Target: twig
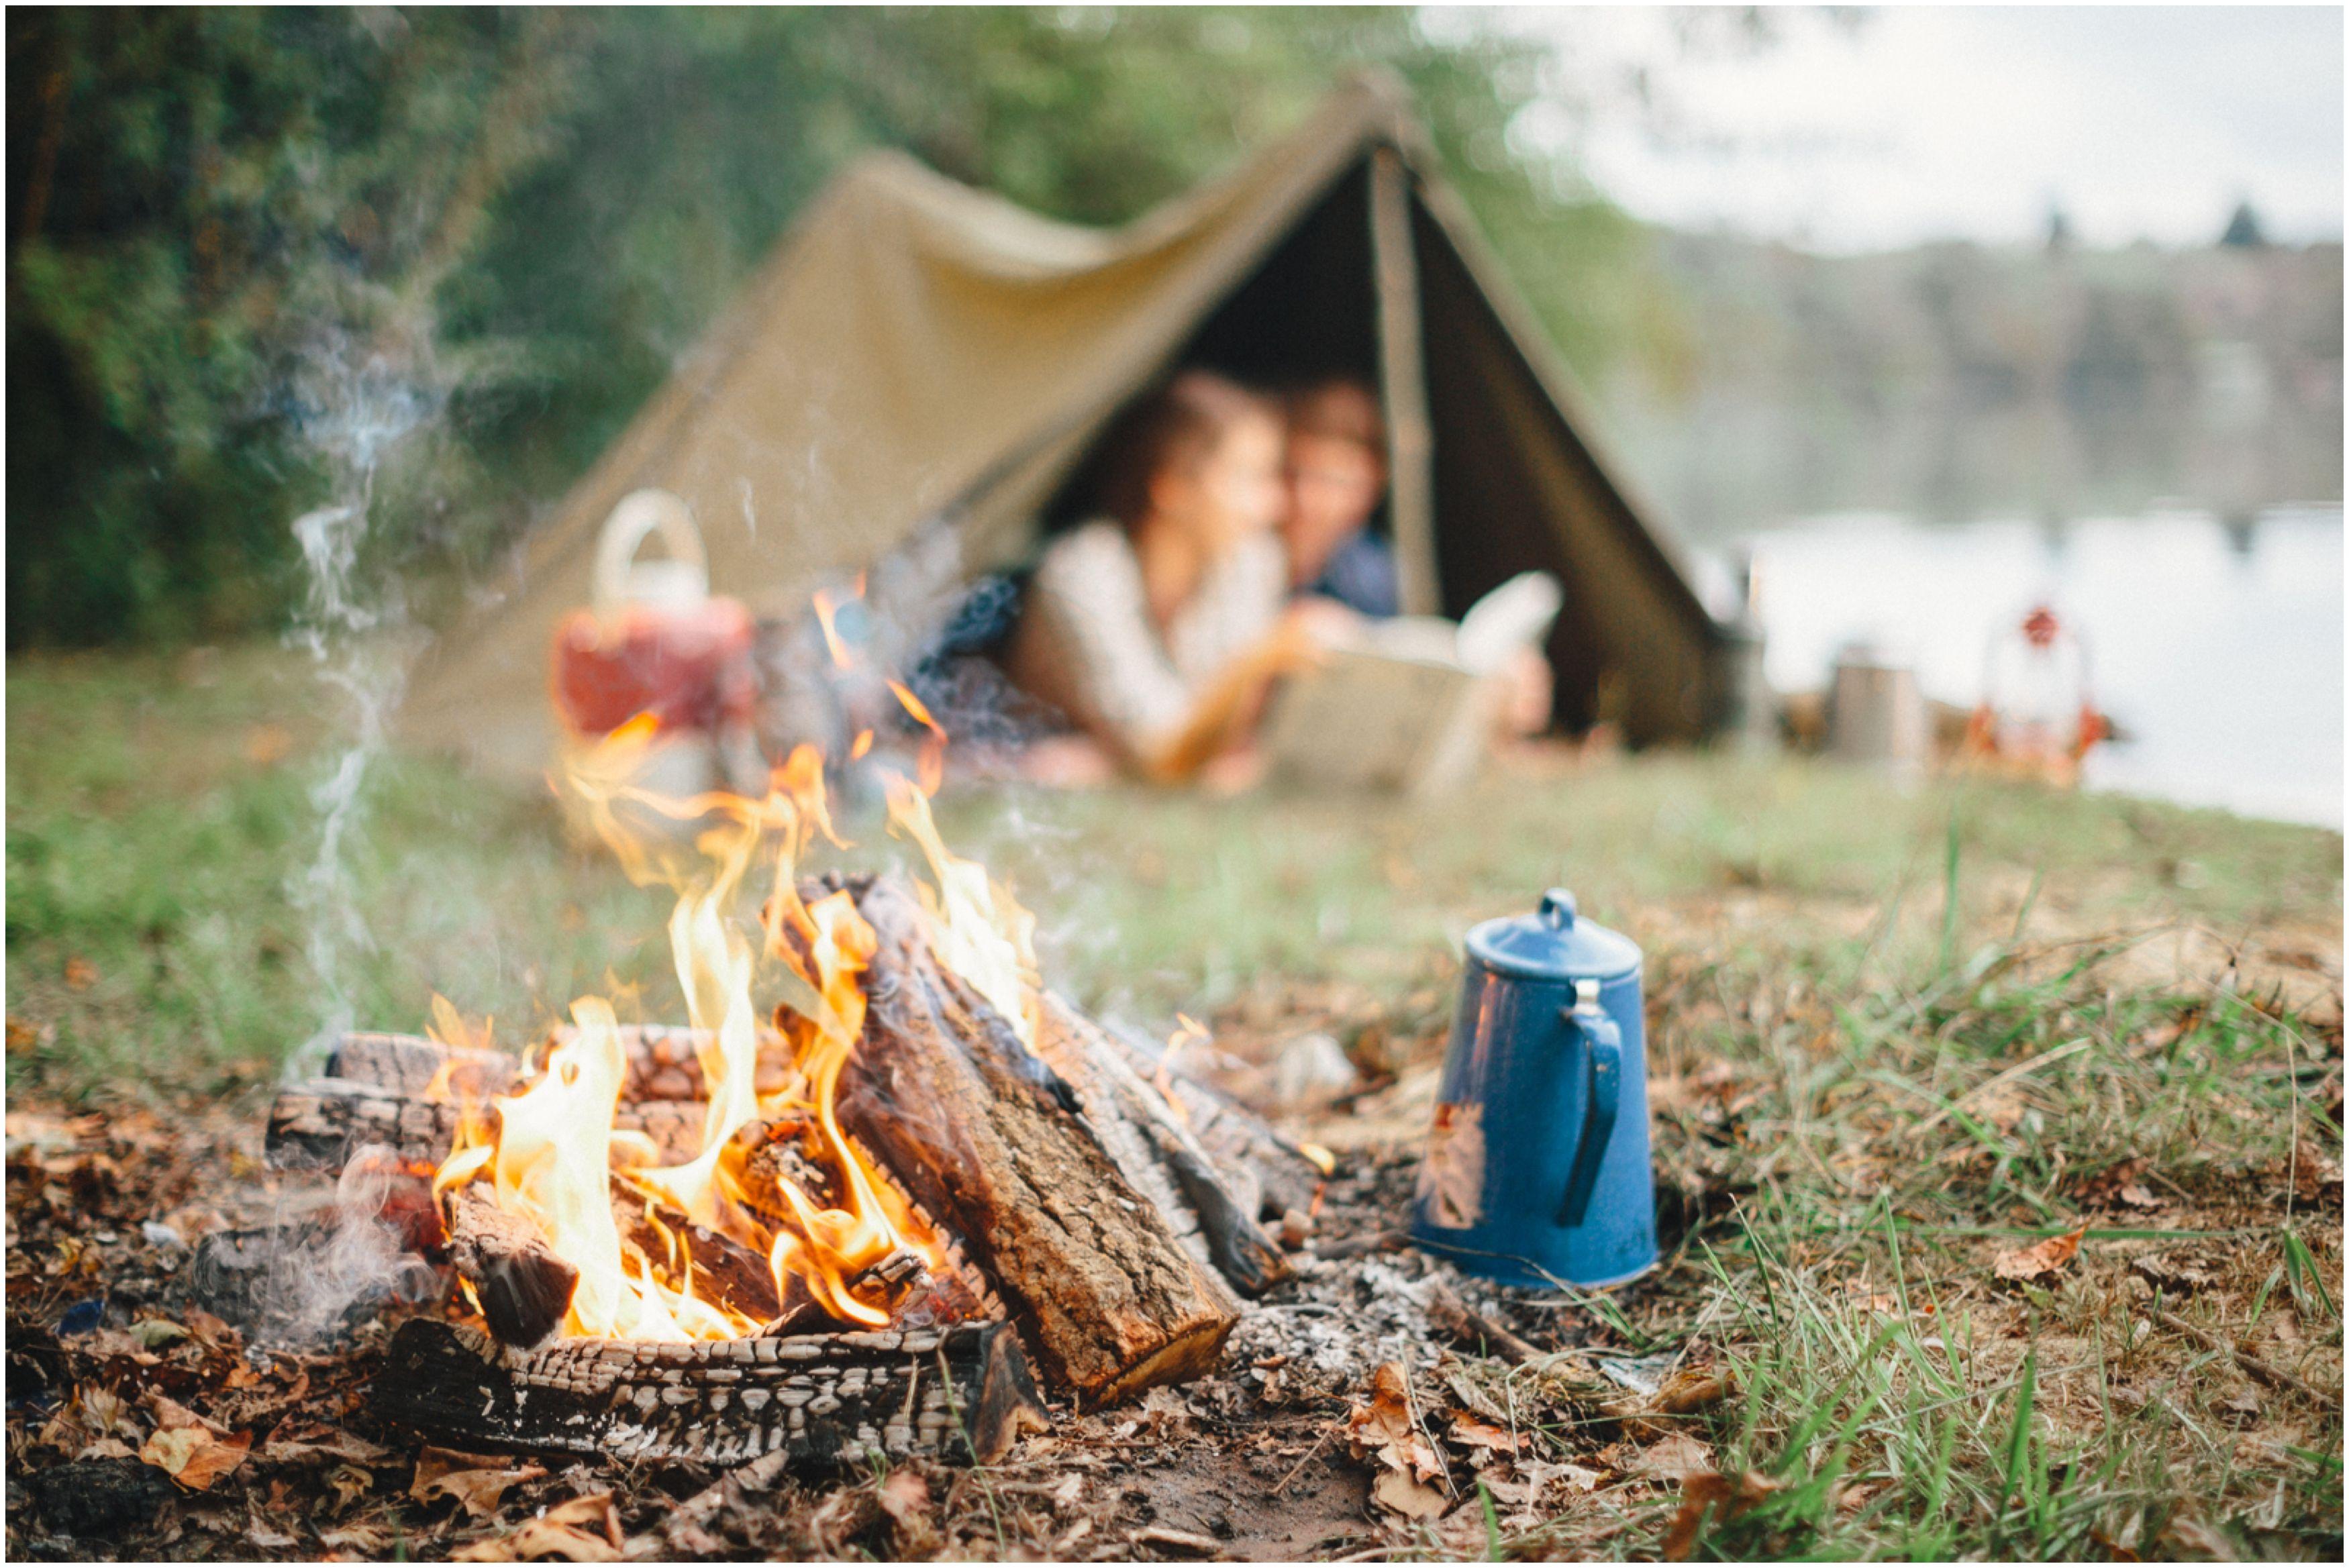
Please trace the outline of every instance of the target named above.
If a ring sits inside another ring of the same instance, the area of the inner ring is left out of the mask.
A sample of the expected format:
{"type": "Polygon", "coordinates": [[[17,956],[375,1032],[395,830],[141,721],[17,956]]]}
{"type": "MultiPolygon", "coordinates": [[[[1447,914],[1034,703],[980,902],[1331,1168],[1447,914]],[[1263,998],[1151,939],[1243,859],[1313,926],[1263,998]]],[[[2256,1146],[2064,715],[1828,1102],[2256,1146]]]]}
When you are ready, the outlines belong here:
{"type": "Polygon", "coordinates": [[[1427,1309],[1432,1323],[1455,1339],[1471,1345],[1481,1340],[1489,1353],[1512,1365],[1539,1358],[1544,1353],[1525,1339],[1467,1306],[1440,1278],[1431,1282],[1427,1309]]]}
{"type": "Polygon", "coordinates": [[[2166,1326],[2191,1337],[2210,1349],[2232,1357],[2248,1374],[2270,1386],[2300,1393],[2321,1406],[2337,1411],[2343,1408],[2341,1398],[2243,1351],[2221,1336],[2167,1310],[2155,1309],[2153,1315],[2166,1326]]]}
{"type": "Polygon", "coordinates": [[[1402,1230],[1388,1229],[1367,1236],[1316,1244],[1313,1249],[1315,1257],[1325,1260],[1344,1259],[1377,1253],[1404,1250],[1411,1244],[1409,1234],[1402,1230]]]}

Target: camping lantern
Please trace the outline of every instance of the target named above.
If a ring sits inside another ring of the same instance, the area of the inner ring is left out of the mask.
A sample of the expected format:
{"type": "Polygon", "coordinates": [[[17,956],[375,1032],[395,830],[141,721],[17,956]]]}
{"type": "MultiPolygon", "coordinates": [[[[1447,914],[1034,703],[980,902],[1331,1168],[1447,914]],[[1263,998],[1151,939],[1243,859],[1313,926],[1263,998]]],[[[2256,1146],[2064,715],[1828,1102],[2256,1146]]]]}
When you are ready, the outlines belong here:
{"type": "Polygon", "coordinates": [[[1553,888],[1534,914],[1486,921],[1466,935],[1466,971],[1419,1183],[1413,1224],[1413,1241],[1472,1273],[1516,1284],[1608,1285],[1642,1274],[1656,1260],[1655,1211],[1647,1110],[1640,949],[1625,936],[1579,917],[1572,893],[1553,888]]]}
{"type": "Polygon", "coordinates": [[[709,594],[707,564],[700,536],[683,500],[667,491],[645,489],[626,496],[607,518],[598,542],[594,568],[594,605],[567,615],[557,627],[554,648],[553,690],[569,750],[596,741],[642,713],[653,715],[659,730],[634,781],[658,793],[683,797],[714,788],[723,780],[722,740],[749,732],[755,695],[752,619],[740,601],[709,594]],[[643,543],[657,533],[667,558],[637,560],[643,543]]]}

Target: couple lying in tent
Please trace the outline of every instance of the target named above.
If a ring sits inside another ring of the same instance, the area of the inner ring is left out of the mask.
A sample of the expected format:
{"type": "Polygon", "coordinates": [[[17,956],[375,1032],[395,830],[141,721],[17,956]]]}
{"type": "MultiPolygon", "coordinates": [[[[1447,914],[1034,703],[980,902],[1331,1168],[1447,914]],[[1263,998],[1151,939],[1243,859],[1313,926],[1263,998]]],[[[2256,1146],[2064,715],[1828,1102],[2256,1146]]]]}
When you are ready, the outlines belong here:
{"type": "MultiPolygon", "coordinates": [[[[1377,698],[1379,644],[1396,651],[1398,601],[1393,551],[1371,527],[1386,486],[1385,435],[1376,397],[1356,381],[1328,379],[1276,401],[1205,370],[1188,370],[1129,413],[1107,441],[1096,518],[1055,539],[1041,555],[1000,658],[1013,683],[1066,718],[1071,730],[1033,743],[1020,770],[1037,781],[1082,784],[1122,770],[1163,782],[1195,781],[1218,790],[1245,787],[1265,772],[1268,748],[1322,753],[1355,744],[1362,717],[1345,711],[1377,698]],[[1284,679],[1350,655],[1364,661],[1373,689],[1346,696],[1319,673],[1290,684],[1329,688],[1337,708],[1291,699],[1276,713],[1272,696],[1284,679]]],[[[1496,667],[1461,744],[1481,751],[1485,729],[1537,730],[1548,717],[1548,669],[1533,645],[1557,605],[1546,579],[1521,593],[1511,644],[1485,661],[1496,667]]],[[[1415,629],[1429,668],[1456,662],[1457,648],[1430,644],[1423,625],[1415,629]]]]}

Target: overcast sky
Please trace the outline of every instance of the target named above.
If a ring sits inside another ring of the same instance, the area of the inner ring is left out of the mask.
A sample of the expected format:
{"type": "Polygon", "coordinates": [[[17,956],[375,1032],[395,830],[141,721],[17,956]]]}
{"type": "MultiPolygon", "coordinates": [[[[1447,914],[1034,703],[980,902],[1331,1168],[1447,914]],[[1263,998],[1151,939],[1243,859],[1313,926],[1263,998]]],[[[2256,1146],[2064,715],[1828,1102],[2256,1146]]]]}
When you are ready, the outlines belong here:
{"type": "Polygon", "coordinates": [[[2344,29],[2336,7],[1884,7],[1845,27],[1812,12],[1777,14],[1778,42],[1750,52],[1720,41],[1683,57],[1669,14],[1634,8],[1524,10],[1492,16],[1498,26],[1557,39],[1562,76],[1578,83],[1620,78],[1630,66],[1652,64],[1657,108],[1643,116],[1619,95],[1602,95],[1586,123],[1535,113],[1522,128],[1535,139],[1570,139],[1599,188],[1640,216],[1682,226],[1726,226],[1830,250],[1878,249],[1952,235],[1995,241],[2041,237],[2051,201],[2059,202],[2085,242],[2199,242],[2213,239],[2237,200],[2251,198],[2272,237],[2301,240],[2342,234],[2344,29]]]}

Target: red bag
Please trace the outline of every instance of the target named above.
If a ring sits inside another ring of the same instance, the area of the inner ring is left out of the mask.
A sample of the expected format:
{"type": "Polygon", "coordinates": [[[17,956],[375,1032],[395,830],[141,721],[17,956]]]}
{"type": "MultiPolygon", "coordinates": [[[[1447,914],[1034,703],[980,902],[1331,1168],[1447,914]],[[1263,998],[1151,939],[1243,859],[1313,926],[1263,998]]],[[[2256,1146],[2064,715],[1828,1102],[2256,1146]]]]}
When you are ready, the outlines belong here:
{"type": "Polygon", "coordinates": [[[723,725],[747,724],[751,720],[756,685],[751,662],[753,620],[740,601],[712,597],[690,605],[629,603],[605,618],[589,610],[575,611],[559,624],[554,642],[554,700],[571,731],[586,738],[605,736],[641,712],[652,712],[664,733],[686,729],[711,735],[723,725]]]}

